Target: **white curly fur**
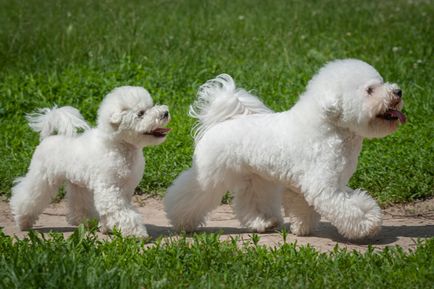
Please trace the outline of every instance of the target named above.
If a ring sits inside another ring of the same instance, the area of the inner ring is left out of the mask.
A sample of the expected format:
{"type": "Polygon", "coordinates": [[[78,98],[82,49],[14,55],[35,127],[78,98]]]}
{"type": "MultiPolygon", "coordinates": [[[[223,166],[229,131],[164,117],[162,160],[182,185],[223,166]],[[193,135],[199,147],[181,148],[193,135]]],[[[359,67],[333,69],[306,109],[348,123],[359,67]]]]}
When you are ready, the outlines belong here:
{"type": "Polygon", "coordinates": [[[261,102],[257,97],[250,94],[242,88],[236,88],[235,84],[231,76],[227,74],[222,74],[213,79],[208,81],[199,88],[198,99],[190,108],[189,115],[194,118],[198,119],[198,123],[195,127],[195,134],[194,134],[196,142],[201,139],[206,130],[218,123],[238,115],[243,115],[259,113],[271,113],[272,111],[261,102]]]}
{"type": "Polygon", "coordinates": [[[255,97],[236,87],[231,78],[226,75],[219,76],[200,88],[196,108],[192,109],[192,115],[198,119],[196,143],[192,167],[180,175],[168,189],[164,202],[167,216],[175,229],[191,231],[204,224],[206,215],[218,205],[224,193],[228,190],[234,194],[234,210],[241,224],[260,233],[282,223],[281,209],[282,195],[285,212],[291,218],[291,231],[298,235],[310,234],[318,222],[320,215],[328,219],[346,238],[355,239],[375,234],[381,226],[382,216],[379,206],[365,191],[348,189],[347,184],[355,170],[363,138],[384,137],[397,129],[399,121],[403,122],[401,92],[395,84],[384,83],[382,78],[373,67],[359,60],[349,59],[331,62],[321,69],[309,83],[306,91],[289,111],[273,113],[255,97]]]}
{"type": "Polygon", "coordinates": [[[38,109],[37,112],[29,114],[25,117],[29,121],[29,126],[36,132],[40,133],[40,141],[51,135],[56,134],[68,136],[75,136],[78,130],[87,130],[90,128],[80,113],[77,109],[69,106],[58,108],[56,106],[51,109],[47,108],[38,109]]]}
{"type": "Polygon", "coordinates": [[[30,229],[61,186],[65,185],[67,201],[69,210],[67,219],[70,224],[76,225],[90,218],[98,218],[103,232],[111,231],[115,226],[124,234],[146,237],[147,233],[140,214],[136,212],[131,203],[132,194],[142,177],[144,168],[143,147],[162,143],[165,139],[166,129],[160,130],[169,122],[168,106],[153,106],[153,102],[148,92],[140,87],[125,86],[115,89],[105,97],[98,111],[98,126],[90,129],[76,108],[66,107],[39,110],[36,114],[28,115],[29,125],[41,134],[41,142],[34,152],[28,172],[25,176],[17,179],[12,191],[10,205],[17,224],[22,230],[30,229]],[[84,133],[76,134],[77,129],[84,129],[84,133]],[[157,128],[160,135],[154,135],[157,128]]]}

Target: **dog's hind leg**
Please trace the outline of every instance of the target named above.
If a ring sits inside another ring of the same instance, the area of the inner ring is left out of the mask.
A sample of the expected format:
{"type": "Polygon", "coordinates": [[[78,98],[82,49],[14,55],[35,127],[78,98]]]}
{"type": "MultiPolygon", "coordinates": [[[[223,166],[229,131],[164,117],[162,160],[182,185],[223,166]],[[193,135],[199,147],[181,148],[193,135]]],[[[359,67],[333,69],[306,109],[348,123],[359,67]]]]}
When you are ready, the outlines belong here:
{"type": "Polygon", "coordinates": [[[319,221],[320,216],[306,201],[304,197],[301,193],[294,192],[293,190],[288,189],[282,193],[284,211],[286,216],[290,217],[291,227],[291,232],[296,235],[300,236],[309,235],[315,228],[319,221]]]}
{"type": "Polygon", "coordinates": [[[263,179],[258,176],[252,176],[247,179],[237,183],[233,186],[234,200],[234,205],[235,213],[243,226],[250,228],[257,232],[264,232],[280,226],[283,222],[281,207],[282,200],[281,199],[282,188],[274,183],[263,179]]]}
{"type": "Polygon", "coordinates": [[[214,184],[212,185],[199,180],[199,177],[195,168],[191,168],[180,174],[169,188],[165,196],[164,201],[166,215],[175,229],[179,231],[183,230],[188,232],[194,230],[199,226],[205,224],[206,215],[220,204],[222,198],[226,190],[222,184],[214,184]]]}
{"type": "Polygon", "coordinates": [[[41,213],[49,204],[52,198],[57,192],[63,180],[54,178],[49,179],[44,175],[39,173],[35,173],[39,170],[33,170],[31,169],[25,177],[18,179],[15,185],[12,189],[12,196],[10,202],[11,209],[18,227],[22,230],[26,230],[31,229],[41,213]]]}
{"type": "Polygon", "coordinates": [[[68,182],[65,187],[66,189],[66,196],[68,209],[67,220],[69,224],[74,225],[78,225],[86,220],[92,219],[93,218],[98,219],[98,214],[95,208],[93,198],[93,193],[86,188],[78,186],[74,184],[68,182]]]}

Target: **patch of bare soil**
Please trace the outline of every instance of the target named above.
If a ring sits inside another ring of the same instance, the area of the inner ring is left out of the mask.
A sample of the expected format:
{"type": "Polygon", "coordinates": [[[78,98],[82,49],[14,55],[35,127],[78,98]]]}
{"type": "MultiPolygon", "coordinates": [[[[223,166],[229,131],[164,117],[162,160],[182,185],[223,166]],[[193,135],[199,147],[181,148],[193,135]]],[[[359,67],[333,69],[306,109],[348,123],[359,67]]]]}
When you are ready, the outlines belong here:
{"type": "MultiPolygon", "coordinates": [[[[301,237],[288,233],[286,242],[296,242],[300,245],[308,244],[322,251],[331,251],[337,244],[350,250],[365,251],[371,245],[376,248],[381,249],[385,247],[398,245],[407,250],[415,248],[419,239],[434,238],[434,198],[424,201],[420,201],[410,204],[393,206],[384,210],[384,218],[382,230],[378,235],[372,238],[360,240],[356,242],[347,240],[339,235],[336,229],[326,220],[322,219],[316,230],[311,236],[301,237]]],[[[241,227],[234,215],[230,205],[222,205],[210,214],[206,227],[199,228],[198,232],[218,232],[222,234],[221,239],[227,239],[236,235],[242,242],[248,242],[251,238],[252,232],[241,227]]],[[[143,216],[143,220],[151,237],[156,238],[160,236],[170,237],[176,235],[165,216],[161,200],[136,196],[134,202],[143,216]]],[[[65,219],[66,209],[64,201],[49,206],[40,217],[34,229],[43,233],[52,231],[61,232],[66,236],[70,236],[76,227],[68,225],[65,219]]],[[[16,227],[7,202],[0,200],[0,226],[7,235],[15,235],[20,238],[25,236],[28,232],[22,232],[16,227]]],[[[278,246],[284,242],[281,232],[275,232],[260,234],[259,244],[270,246],[278,246]]],[[[290,232],[288,220],[284,219],[286,231],[290,232]]],[[[101,238],[108,238],[104,234],[99,234],[101,238]]]]}

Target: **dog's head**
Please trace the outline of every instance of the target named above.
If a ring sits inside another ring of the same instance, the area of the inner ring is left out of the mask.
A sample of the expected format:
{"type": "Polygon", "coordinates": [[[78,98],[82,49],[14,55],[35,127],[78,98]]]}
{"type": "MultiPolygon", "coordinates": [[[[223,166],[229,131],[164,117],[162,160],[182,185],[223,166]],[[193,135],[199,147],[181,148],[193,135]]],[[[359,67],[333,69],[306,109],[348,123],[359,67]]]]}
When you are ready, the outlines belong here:
{"type": "Polygon", "coordinates": [[[98,111],[98,128],[113,135],[117,138],[139,148],[146,146],[155,145],[162,143],[170,129],[165,127],[170,119],[168,107],[164,105],[153,105],[153,101],[148,91],[141,87],[124,86],[116,88],[105,97],[98,111]]]}
{"type": "Polygon", "coordinates": [[[328,121],[335,123],[337,126],[346,128],[363,137],[372,138],[376,138],[383,137],[395,131],[398,127],[399,123],[404,123],[406,119],[404,114],[401,111],[403,105],[401,89],[395,84],[385,83],[379,73],[371,66],[363,61],[352,59],[334,61],[328,64],[320,70],[316,76],[310,81],[306,93],[306,97],[314,100],[320,106],[320,115],[328,121]]]}

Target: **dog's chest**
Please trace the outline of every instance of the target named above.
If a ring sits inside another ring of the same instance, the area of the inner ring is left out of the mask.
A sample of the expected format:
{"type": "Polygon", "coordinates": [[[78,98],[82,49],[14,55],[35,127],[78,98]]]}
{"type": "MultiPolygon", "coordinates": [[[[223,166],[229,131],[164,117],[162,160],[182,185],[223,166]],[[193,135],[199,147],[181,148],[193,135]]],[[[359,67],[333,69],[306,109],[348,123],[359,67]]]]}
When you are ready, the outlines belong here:
{"type": "Polygon", "coordinates": [[[342,153],[342,157],[343,161],[342,162],[343,166],[341,178],[342,183],[347,184],[349,180],[355,171],[357,166],[358,158],[361,150],[362,144],[362,137],[353,136],[355,137],[346,138],[343,142],[342,153]]]}
{"type": "Polygon", "coordinates": [[[121,183],[132,185],[136,186],[142,177],[145,163],[141,151],[137,150],[138,151],[127,151],[115,152],[108,158],[111,159],[113,177],[117,179],[121,183]]]}

